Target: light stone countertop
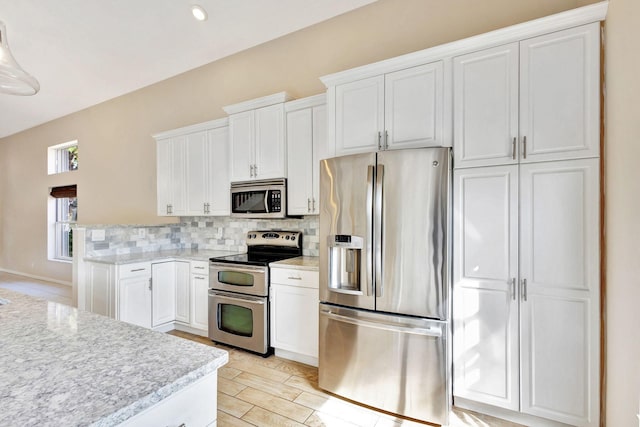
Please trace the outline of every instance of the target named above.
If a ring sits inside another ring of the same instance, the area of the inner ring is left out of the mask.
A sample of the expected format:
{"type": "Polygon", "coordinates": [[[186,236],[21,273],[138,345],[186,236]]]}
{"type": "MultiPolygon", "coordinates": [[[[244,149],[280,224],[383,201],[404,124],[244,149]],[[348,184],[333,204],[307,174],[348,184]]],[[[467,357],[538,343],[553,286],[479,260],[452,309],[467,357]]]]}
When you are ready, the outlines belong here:
{"type": "Polygon", "coordinates": [[[319,257],[305,256],[300,257],[296,257],[270,263],[269,266],[272,267],[281,267],[302,270],[319,271],[319,257]]]}
{"type": "Polygon", "coordinates": [[[152,251],[146,252],[115,255],[107,256],[85,257],[83,261],[91,262],[95,262],[118,265],[150,261],[162,260],[179,259],[201,261],[209,261],[210,258],[236,254],[239,252],[235,251],[205,250],[182,249],[174,250],[152,251]]]}
{"type": "Polygon", "coordinates": [[[229,359],[226,351],[115,320],[68,306],[0,289],[0,299],[8,302],[0,307],[0,426],[114,426],[141,412],[224,365],[229,359]]]}

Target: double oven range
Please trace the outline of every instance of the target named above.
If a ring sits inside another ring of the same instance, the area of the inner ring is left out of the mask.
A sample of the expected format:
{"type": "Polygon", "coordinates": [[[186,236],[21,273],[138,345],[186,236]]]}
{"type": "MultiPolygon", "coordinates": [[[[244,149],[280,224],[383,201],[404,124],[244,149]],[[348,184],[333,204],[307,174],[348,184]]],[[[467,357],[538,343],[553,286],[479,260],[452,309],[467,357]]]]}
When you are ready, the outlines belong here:
{"type": "Polygon", "coordinates": [[[245,349],[266,356],[271,353],[269,338],[269,263],[302,255],[302,233],[297,231],[249,231],[246,237],[247,253],[210,258],[209,309],[209,336],[213,341],[245,349]]]}

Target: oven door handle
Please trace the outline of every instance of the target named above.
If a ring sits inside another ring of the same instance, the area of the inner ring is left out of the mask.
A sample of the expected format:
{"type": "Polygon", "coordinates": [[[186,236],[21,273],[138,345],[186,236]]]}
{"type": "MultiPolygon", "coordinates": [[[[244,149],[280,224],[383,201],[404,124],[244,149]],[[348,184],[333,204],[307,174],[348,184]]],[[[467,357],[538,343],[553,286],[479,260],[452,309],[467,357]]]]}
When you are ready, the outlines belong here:
{"type": "Polygon", "coordinates": [[[266,273],[266,267],[253,267],[249,266],[243,267],[239,267],[235,265],[227,264],[221,263],[223,264],[211,264],[211,267],[216,269],[220,271],[227,271],[238,272],[255,273],[257,272],[262,273],[266,273]]]}
{"type": "Polygon", "coordinates": [[[266,302],[266,298],[256,297],[256,298],[248,296],[241,296],[237,295],[235,296],[231,296],[225,293],[220,293],[213,290],[209,290],[208,296],[216,297],[231,301],[242,302],[244,303],[249,302],[261,305],[264,305],[266,302]]]}

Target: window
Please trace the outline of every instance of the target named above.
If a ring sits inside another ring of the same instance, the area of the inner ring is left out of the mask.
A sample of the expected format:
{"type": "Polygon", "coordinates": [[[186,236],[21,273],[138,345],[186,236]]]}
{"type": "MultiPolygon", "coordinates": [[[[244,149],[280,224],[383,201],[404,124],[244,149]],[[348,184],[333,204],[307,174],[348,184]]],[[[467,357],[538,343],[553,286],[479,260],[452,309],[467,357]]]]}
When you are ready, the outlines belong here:
{"type": "Polygon", "coordinates": [[[76,170],[78,169],[78,140],[52,146],[48,148],[48,173],[53,174],[66,172],[76,170]]]}
{"type": "Polygon", "coordinates": [[[60,187],[53,187],[50,192],[49,213],[50,230],[49,237],[49,258],[53,260],[68,261],[72,261],[73,251],[73,233],[72,226],[77,220],[77,189],[76,185],[71,185],[60,187]]]}

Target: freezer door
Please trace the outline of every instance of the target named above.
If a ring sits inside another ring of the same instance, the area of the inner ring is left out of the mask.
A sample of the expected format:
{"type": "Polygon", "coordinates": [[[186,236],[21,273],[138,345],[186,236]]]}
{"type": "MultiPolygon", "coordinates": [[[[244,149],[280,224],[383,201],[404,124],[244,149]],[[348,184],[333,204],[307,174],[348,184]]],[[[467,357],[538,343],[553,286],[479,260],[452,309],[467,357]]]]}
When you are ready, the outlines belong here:
{"type": "Polygon", "coordinates": [[[387,411],[409,417],[438,424],[447,424],[451,398],[448,384],[446,343],[448,326],[446,322],[387,315],[320,304],[319,386],[323,389],[352,400],[387,411]]]}
{"type": "Polygon", "coordinates": [[[375,153],[367,153],[322,160],[320,164],[320,237],[319,248],[320,268],[319,272],[320,284],[320,300],[347,306],[374,309],[373,273],[372,258],[373,199],[375,172],[375,153]]]}
{"type": "Polygon", "coordinates": [[[448,318],[447,302],[448,298],[447,251],[446,247],[449,207],[450,154],[447,148],[420,149],[388,151],[380,152],[377,157],[375,227],[376,311],[413,315],[444,320],[448,318]]]}

